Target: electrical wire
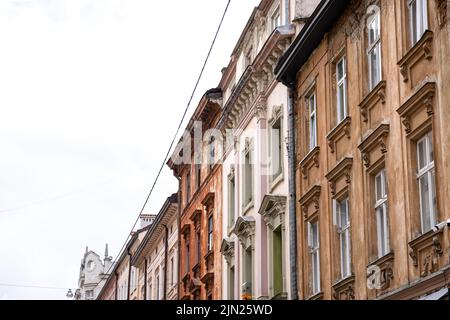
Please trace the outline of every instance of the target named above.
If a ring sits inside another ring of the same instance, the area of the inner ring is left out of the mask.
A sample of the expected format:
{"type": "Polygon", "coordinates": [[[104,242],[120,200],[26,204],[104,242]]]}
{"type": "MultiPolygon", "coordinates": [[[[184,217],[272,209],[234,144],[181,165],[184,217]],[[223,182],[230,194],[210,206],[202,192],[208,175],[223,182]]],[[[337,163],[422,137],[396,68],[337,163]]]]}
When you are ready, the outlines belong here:
{"type": "MultiPolygon", "coordinates": [[[[224,11],[211,44],[208,52],[198,77],[197,78],[194,88],[188,102],[178,126],[175,134],[171,142],[167,152],[160,168],[143,205],[127,237],[116,258],[106,273],[106,275],[110,273],[111,269],[117,262],[118,257],[120,257],[128,242],[130,237],[138,222],[152,194],[156,184],[160,177],[161,173],[165,166],[176,139],[181,128],[198,87],[200,81],[203,75],[206,66],[210,56],[213,49],[227,12],[230,4],[231,0],[228,0],[224,11]]],[[[111,277],[111,275],[107,278],[111,277]]]]}

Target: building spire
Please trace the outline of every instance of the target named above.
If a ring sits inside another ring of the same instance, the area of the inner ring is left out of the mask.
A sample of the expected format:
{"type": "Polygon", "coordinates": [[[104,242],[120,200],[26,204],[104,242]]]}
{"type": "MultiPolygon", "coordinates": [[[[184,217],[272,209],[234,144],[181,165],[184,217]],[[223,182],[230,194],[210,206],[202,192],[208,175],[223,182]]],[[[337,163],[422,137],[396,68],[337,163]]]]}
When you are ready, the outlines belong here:
{"type": "Polygon", "coordinates": [[[109,256],[108,251],[108,243],[106,243],[105,248],[105,259],[108,259],[109,256]]]}

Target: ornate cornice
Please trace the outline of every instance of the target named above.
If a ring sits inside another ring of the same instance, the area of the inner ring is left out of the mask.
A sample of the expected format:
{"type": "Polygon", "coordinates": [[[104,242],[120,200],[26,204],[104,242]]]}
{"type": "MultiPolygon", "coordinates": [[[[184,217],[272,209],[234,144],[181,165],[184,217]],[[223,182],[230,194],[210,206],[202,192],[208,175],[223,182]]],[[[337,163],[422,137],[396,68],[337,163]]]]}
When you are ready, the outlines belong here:
{"type": "Polygon", "coordinates": [[[311,203],[314,203],[314,206],[315,212],[319,211],[320,207],[320,202],[321,186],[319,185],[315,185],[309,189],[301,198],[299,201],[301,206],[302,206],[302,211],[305,218],[309,217],[308,216],[308,208],[311,203]]]}
{"type": "Polygon", "coordinates": [[[237,236],[242,245],[246,248],[250,247],[253,248],[254,246],[255,225],[255,221],[254,217],[250,216],[242,216],[237,219],[237,220],[233,229],[233,233],[237,236]]]}
{"type": "Polygon", "coordinates": [[[284,216],[286,208],[286,196],[265,195],[260,208],[258,212],[259,212],[268,226],[272,229],[276,228],[278,221],[282,226],[284,223],[284,216]],[[276,220],[279,219],[279,221],[276,220]]]}

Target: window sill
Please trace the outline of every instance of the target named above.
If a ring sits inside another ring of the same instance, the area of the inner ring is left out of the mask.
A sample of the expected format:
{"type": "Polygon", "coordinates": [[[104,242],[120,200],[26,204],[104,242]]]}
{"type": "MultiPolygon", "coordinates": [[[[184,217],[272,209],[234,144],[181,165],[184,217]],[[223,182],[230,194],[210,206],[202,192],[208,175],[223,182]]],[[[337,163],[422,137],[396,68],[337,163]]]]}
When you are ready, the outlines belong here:
{"type": "Polygon", "coordinates": [[[423,35],[421,39],[412,46],[406,53],[402,59],[397,63],[400,68],[400,72],[403,78],[403,82],[407,83],[411,78],[411,68],[418,62],[423,59],[431,60],[433,56],[433,50],[432,46],[433,38],[433,32],[429,30],[426,30],[423,35]]]}
{"type": "Polygon", "coordinates": [[[443,231],[442,229],[436,232],[432,230],[419,236],[413,240],[408,243],[410,248],[409,255],[413,262],[413,266],[418,269],[419,273],[422,278],[434,273],[438,271],[443,265],[442,261],[443,251],[442,247],[443,239],[443,231]]]}
{"type": "Polygon", "coordinates": [[[332,286],[333,292],[333,298],[336,300],[355,300],[355,293],[354,289],[355,285],[355,278],[354,274],[340,280],[332,286]]]}
{"type": "Polygon", "coordinates": [[[311,296],[308,298],[306,299],[309,300],[323,300],[324,296],[324,292],[322,292],[324,291],[320,292],[311,296]]]}

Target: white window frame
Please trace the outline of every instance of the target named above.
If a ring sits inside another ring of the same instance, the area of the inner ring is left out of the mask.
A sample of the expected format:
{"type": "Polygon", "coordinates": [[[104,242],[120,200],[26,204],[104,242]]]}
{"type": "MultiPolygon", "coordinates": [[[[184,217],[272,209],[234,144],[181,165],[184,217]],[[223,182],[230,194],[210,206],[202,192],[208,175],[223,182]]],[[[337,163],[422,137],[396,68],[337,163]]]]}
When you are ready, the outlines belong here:
{"type": "Polygon", "coordinates": [[[315,295],[321,292],[320,267],[320,237],[319,224],[318,220],[313,222],[308,222],[307,227],[308,249],[310,257],[311,277],[311,286],[312,294],[315,295]],[[314,231],[318,232],[314,235],[314,231]],[[316,239],[318,241],[313,241],[316,239]]]}
{"type": "Polygon", "coordinates": [[[243,170],[242,170],[244,186],[242,192],[243,190],[243,208],[246,208],[252,204],[254,200],[254,190],[253,192],[254,184],[254,176],[253,155],[253,151],[252,142],[250,142],[249,147],[244,150],[243,155],[244,159],[243,164],[243,170]]]}
{"type": "Polygon", "coordinates": [[[336,64],[336,79],[337,83],[336,87],[337,109],[337,122],[338,124],[342,121],[348,116],[347,97],[347,83],[346,64],[346,60],[344,55],[336,64]],[[339,68],[342,63],[342,67],[343,73],[341,78],[339,78],[339,68]],[[344,106],[341,105],[341,94],[342,95],[344,106]]]}
{"type": "Polygon", "coordinates": [[[368,31],[367,40],[367,54],[369,74],[369,87],[370,91],[374,89],[382,79],[382,65],[381,42],[381,15],[378,7],[368,19],[367,24],[367,33],[368,31]],[[378,58],[377,60],[378,62],[377,66],[376,66],[379,77],[378,81],[374,81],[374,71],[371,58],[374,53],[378,58]],[[374,23],[376,28],[377,26],[378,33],[375,38],[371,42],[370,36],[370,32],[374,23]]]}
{"type": "Polygon", "coordinates": [[[281,9],[279,5],[272,11],[272,13],[270,17],[271,25],[270,23],[271,29],[270,31],[276,30],[275,29],[283,24],[282,23],[281,9]]]}
{"type": "Polygon", "coordinates": [[[344,279],[348,277],[352,274],[351,267],[351,231],[350,227],[351,223],[350,214],[350,208],[349,197],[341,200],[333,200],[334,206],[334,214],[333,216],[339,239],[340,260],[341,278],[344,279]],[[345,221],[342,219],[345,213],[345,221]],[[345,212],[341,210],[345,207],[345,212]]]}
{"type": "Polygon", "coordinates": [[[313,92],[307,97],[308,104],[309,120],[309,145],[310,151],[317,147],[317,99],[316,94],[317,93],[313,92]]]}
{"type": "Polygon", "coordinates": [[[283,134],[283,119],[280,114],[270,125],[270,180],[271,183],[275,182],[279,177],[283,175],[283,138],[282,140],[283,134]],[[280,128],[274,128],[277,124],[280,128]]]}
{"type": "Polygon", "coordinates": [[[235,174],[230,174],[228,177],[228,189],[227,187],[228,193],[228,227],[229,229],[233,227],[236,219],[236,183],[235,174]]]}
{"type": "Polygon", "coordinates": [[[428,0],[408,0],[408,6],[410,25],[409,23],[410,28],[411,38],[411,44],[414,45],[420,40],[424,33],[428,28],[428,0]]]}
{"type": "Polygon", "coordinates": [[[214,223],[214,219],[213,214],[210,214],[208,218],[208,233],[207,248],[208,252],[211,252],[213,249],[213,241],[214,223]]]}
{"type": "Polygon", "coordinates": [[[437,223],[436,193],[435,178],[435,170],[432,132],[429,132],[417,141],[417,178],[419,191],[420,211],[422,233],[425,233],[431,230],[437,223]],[[422,178],[426,178],[430,190],[427,204],[429,208],[429,212],[425,214],[422,192],[422,178]],[[425,166],[420,169],[420,156],[421,156],[419,147],[421,143],[424,143],[425,149],[425,166]],[[429,223],[429,227],[425,226],[429,223]]]}
{"type": "Polygon", "coordinates": [[[374,207],[376,216],[377,236],[378,257],[380,258],[386,255],[390,252],[390,237],[388,207],[388,200],[386,172],[383,168],[375,177],[374,184],[375,203],[374,207]],[[378,194],[378,182],[380,182],[381,194],[378,194]]]}

